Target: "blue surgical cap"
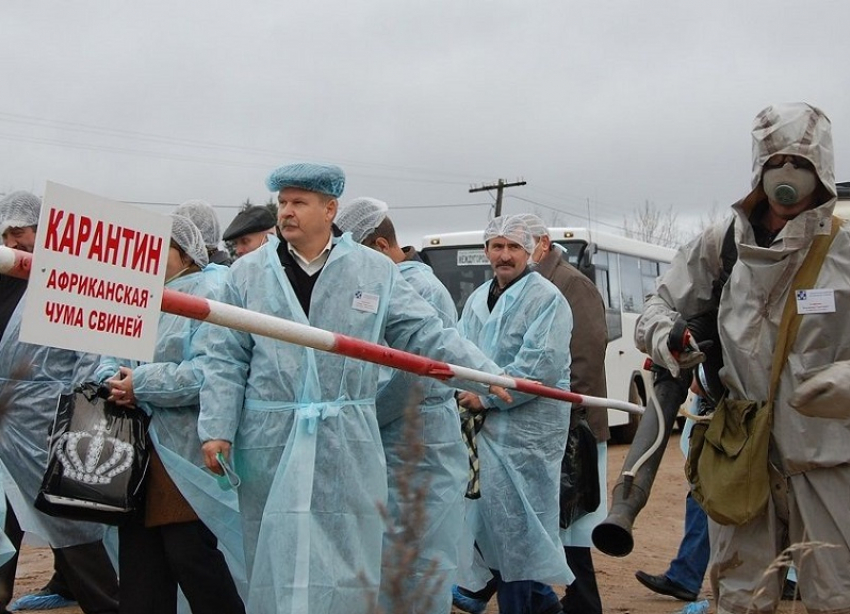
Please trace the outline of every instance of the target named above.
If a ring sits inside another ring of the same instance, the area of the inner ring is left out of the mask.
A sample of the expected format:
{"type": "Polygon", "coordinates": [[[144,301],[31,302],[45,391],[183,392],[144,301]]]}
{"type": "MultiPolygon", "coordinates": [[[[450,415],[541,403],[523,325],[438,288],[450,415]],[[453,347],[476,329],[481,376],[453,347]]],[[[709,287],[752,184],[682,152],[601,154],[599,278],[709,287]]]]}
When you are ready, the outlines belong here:
{"type": "Polygon", "coordinates": [[[337,198],[342,194],[345,184],[345,174],[339,166],[310,163],[297,163],[280,167],[271,173],[266,183],[269,190],[274,192],[289,188],[296,188],[328,195],[337,198]]]}

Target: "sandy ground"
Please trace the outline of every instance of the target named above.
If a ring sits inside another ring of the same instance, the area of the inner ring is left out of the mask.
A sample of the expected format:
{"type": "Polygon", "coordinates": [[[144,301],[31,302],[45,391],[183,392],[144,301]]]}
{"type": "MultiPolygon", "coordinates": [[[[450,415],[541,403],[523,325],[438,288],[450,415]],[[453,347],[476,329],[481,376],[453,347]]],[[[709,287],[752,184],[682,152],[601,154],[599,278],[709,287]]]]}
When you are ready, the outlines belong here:
{"type": "MultiPolygon", "coordinates": [[[[678,449],[678,435],[673,435],[659,472],[648,504],[636,521],[634,530],[635,550],[625,558],[611,558],[595,550],[593,555],[605,614],[671,614],[680,610],[685,603],[667,597],[659,596],[646,589],[634,579],[634,572],[639,569],[652,573],[662,573],[675,555],[682,532],[686,486],[683,473],[683,458],[678,449]]],[[[46,584],[52,569],[52,556],[47,548],[24,546],[19,566],[15,596],[36,590],[46,584]]],[[[609,451],[609,490],[616,480],[628,450],[627,446],[610,446],[609,451]]],[[[778,612],[785,614],[806,611],[799,603],[783,602],[778,612]]],[[[81,614],[79,607],[50,610],[57,614],[81,614]]],[[[701,596],[711,599],[710,586],[706,580],[701,596]]],[[[495,599],[488,610],[489,614],[497,614],[495,599]]],[[[715,610],[711,600],[711,611],[715,610]]]]}

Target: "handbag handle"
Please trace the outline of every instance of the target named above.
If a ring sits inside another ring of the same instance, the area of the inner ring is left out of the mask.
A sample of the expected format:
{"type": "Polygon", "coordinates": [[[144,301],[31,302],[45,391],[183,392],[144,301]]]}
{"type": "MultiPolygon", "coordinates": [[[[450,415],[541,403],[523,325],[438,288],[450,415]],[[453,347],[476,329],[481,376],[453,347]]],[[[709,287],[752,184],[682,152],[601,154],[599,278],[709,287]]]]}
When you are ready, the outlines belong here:
{"type": "Polygon", "coordinates": [[[779,384],[782,368],[787,359],[797,334],[803,316],[797,312],[795,299],[797,290],[813,287],[817,280],[820,270],[830,246],[839,229],[841,222],[840,218],[832,216],[831,221],[832,225],[830,233],[816,236],[803,262],[795,275],[785,304],[779,329],[779,335],[773,358],[770,387],[767,402],[772,405],[779,384]]]}

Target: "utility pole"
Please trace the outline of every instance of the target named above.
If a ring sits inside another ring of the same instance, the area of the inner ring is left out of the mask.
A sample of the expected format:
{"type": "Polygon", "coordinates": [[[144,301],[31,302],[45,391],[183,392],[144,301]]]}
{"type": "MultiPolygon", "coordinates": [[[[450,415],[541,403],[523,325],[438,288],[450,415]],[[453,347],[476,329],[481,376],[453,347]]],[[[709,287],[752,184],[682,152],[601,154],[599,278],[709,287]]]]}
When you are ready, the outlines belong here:
{"type": "Polygon", "coordinates": [[[519,181],[511,183],[506,183],[504,179],[499,179],[496,184],[485,185],[475,188],[470,188],[469,193],[484,191],[488,191],[493,189],[497,189],[497,194],[495,206],[495,217],[499,217],[501,214],[503,190],[506,188],[526,185],[527,181],[519,181]]]}

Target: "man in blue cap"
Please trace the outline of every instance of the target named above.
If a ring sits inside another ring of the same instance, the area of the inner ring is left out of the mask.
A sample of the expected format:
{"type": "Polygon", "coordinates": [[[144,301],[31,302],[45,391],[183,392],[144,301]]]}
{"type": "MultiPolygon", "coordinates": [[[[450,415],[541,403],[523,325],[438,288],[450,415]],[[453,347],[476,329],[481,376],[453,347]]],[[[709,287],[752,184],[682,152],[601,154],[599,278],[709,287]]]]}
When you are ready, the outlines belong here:
{"type": "MultiPolygon", "coordinates": [[[[383,523],[379,508],[387,498],[386,466],[375,411],[378,368],[373,364],[219,327],[211,327],[201,404],[199,430],[207,467],[220,474],[220,461],[231,454],[242,481],[239,490],[249,581],[248,611],[259,614],[276,612],[351,613],[374,611],[380,573],[383,523]]],[[[336,165],[294,164],[274,170],[266,185],[278,194],[278,237],[270,237],[265,245],[234,263],[221,300],[242,307],[457,364],[497,373],[500,369],[453,329],[445,329],[435,310],[404,280],[394,262],[340,234],[333,224],[346,176],[336,165]]],[[[492,391],[509,399],[503,388],[492,391]]]]}

